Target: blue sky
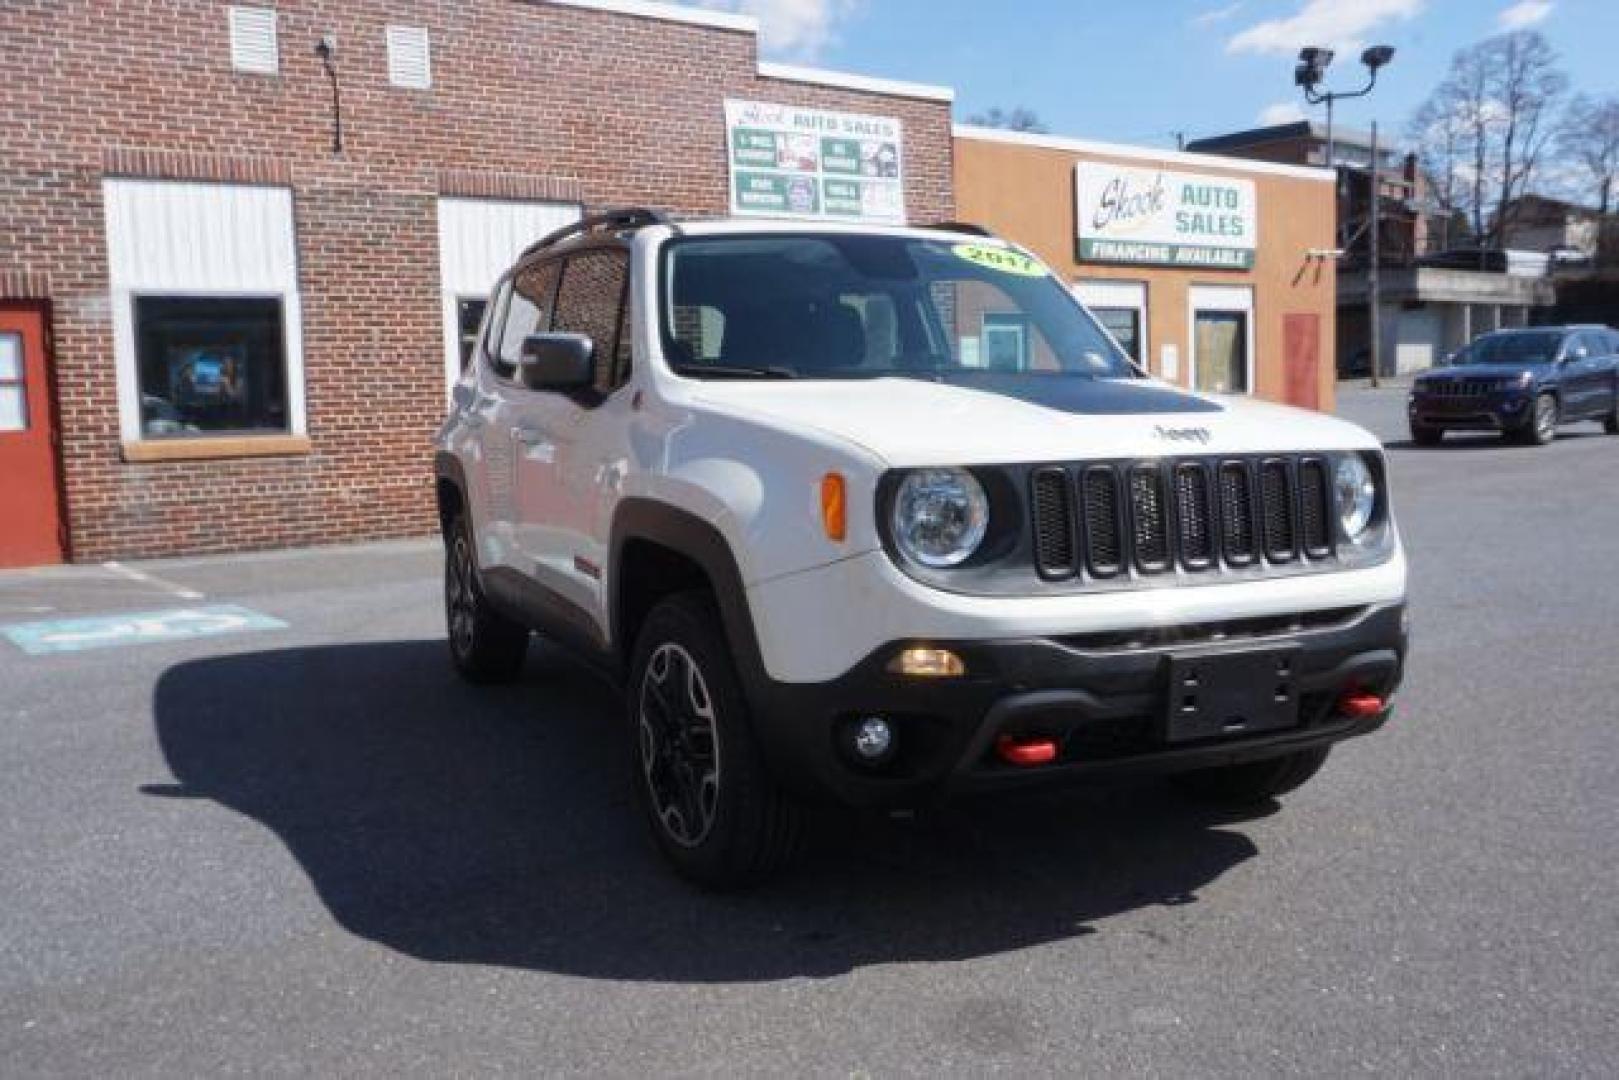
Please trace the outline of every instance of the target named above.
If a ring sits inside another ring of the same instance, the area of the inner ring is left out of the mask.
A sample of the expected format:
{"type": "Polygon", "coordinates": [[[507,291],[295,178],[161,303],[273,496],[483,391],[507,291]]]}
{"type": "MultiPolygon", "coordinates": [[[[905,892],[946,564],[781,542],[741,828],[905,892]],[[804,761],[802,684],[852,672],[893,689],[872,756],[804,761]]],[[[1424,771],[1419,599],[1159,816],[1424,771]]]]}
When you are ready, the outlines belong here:
{"type": "Polygon", "coordinates": [[[1365,72],[1356,59],[1364,44],[1392,44],[1399,52],[1371,98],[1339,105],[1338,121],[1363,128],[1375,117],[1385,131],[1402,132],[1412,111],[1441,78],[1454,51],[1509,26],[1531,26],[1544,33],[1562,55],[1574,88],[1590,93],[1619,95],[1619,0],[997,0],[702,0],[704,6],[744,10],[761,18],[764,51],[769,58],[957,87],[959,118],[993,105],[1030,107],[1058,134],[1172,148],[1177,130],[1191,138],[1254,126],[1267,117],[1284,117],[1300,102],[1290,77],[1298,46],[1314,43],[1339,48],[1328,86],[1358,86],[1365,72]]]}

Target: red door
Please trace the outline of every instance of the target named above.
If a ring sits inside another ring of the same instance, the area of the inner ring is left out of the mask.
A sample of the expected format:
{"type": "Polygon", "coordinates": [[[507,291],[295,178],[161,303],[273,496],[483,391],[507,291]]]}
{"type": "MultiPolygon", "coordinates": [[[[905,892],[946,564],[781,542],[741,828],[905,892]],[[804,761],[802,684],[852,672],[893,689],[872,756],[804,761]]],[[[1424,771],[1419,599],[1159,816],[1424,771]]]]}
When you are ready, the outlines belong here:
{"type": "Polygon", "coordinates": [[[54,415],[45,359],[43,318],[39,309],[0,304],[0,568],[59,562],[63,558],[54,415]]]}
{"type": "Polygon", "coordinates": [[[1310,409],[1320,409],[1320,316],[1312,313],[1290,313],[1283,316],[1284,339],[1285,401],[1289,404],[1310,409]]]}

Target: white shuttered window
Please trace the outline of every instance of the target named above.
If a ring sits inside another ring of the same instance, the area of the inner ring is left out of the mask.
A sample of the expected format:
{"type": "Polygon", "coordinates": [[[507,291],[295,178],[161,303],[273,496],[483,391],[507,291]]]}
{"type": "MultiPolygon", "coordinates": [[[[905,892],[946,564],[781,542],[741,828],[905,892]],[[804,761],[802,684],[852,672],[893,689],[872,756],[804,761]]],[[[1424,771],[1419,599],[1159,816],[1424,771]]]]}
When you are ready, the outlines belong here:
{"type": "Polygon", "coordinates": [[[279,58],[276,10],[267,8],[231,6],[228,10],[232,67],[237,71],[261,74],[277,74],[279,70],[279,58]]]}
{"type": "Polygon", "coordinates": [[[403,88],[422,90],[430,89],[432,84],[430,37],[427,29],[422,27],[391,25],[386,30],[389,75],[391,85],[403,88]]]}

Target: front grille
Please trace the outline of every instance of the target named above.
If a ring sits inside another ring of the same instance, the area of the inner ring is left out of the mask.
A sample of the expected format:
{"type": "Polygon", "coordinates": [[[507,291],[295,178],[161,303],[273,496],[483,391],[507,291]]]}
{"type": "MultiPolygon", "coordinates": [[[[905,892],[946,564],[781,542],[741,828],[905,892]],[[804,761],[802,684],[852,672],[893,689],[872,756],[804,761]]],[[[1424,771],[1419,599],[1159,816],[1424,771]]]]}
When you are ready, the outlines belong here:
{"type": "Polygon", "coordinates": [[[1180,571],[1188,574],[1300,564],[1332,558],[1332,493],[1325,461],[1318,457],[1269,457],[1261,459],[1195,459],[1042,467],[1029,474],[1033,554],[1039,575],[1050,580],[1074,578],[1105,580],[1126,576],[1152,578],[1180,571]]]}
{"type": "Polygon", "coordinates": [[[1130,502],[1134,550],[1138,567],[1143,573],[1157,573],[1169,569],[1171,554],[1167,505],[1164,495],[1162,471],[1156,466],[1148,465],[1132,469],[1130,476],[1130,502]]]}
{"type": "Polygon", "coordinates": [[[1306,459],[1299,464],[1299,499],[1302,540],[1305,553],[1310,557],[1321,558],[1331,554],[1330,513],[1325,463],[1318,459],[1306,459]]]}
{"type": "Polygon", "coordinates": [[[1083,480],[1085,567],[1091,575],[1100,578],[1114,577],[1123,570],[1123,538],[1120,523],[1120,502],[1117,476],[1112,468],[1096,467],[1086,471],[1083,480]]]}
{"type": "Polygon", "coordinates": [[[1296,542],[1288,463],[1272,459],[1260,464],[1260,482],[1262,509],[1263,545],[1265,555],[1271,562],[1282,563],[1291,561],[1296,553],[1296,542]]]}
{"type": "Polygon", "coordinates": [[[1035,526],[1034,539],[1036,564],[1042,576],[1055,579],[1073,576],[1075,564],[1075,532],[1073,527],[1071,486],[1066,471],[1056,468],[1037,470],[1032,479],[1032,496],[1035,526]]]}
{"type": "Polygon", "coordinates": [[[1439,381],[1427,384],[1423,389],[1431,396],[1445,398],[1470,398],[1483,397],[1501,390],[1510,385],[1499,380],[1474,378],[1439,381]]]}
{"type": "Polygon", "coordinates": [[[1209,476],[1207,467],[1201,463],[1180,463],[1175,468],[1175,506],[1180,548],[1185,565],[1190,569],[1199,570],[1212,567],[1215,555],[1214,531],[1215,525],[1210,507],[1209,476]]]}

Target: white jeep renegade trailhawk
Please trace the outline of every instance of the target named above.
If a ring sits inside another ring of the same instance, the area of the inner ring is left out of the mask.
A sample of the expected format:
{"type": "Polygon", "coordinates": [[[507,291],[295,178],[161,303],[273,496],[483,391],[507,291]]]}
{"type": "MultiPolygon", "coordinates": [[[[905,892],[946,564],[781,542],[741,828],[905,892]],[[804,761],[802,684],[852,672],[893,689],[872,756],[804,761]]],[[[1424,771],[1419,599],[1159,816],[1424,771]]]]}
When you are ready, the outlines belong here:
{"type": "Polygon", "coordinates": [[[1405,567],[1377,441],[1333,417],[1245,400],[1194,395],[1141,373],[1044,265],[969,225],[921,229],[729,221],[676,223],[649,211],[619,211],[582,221],[535,244],[500,283],[438,442],[436,491],[447,549],[446,596],[452,661],[476,682],[515,678],[532,630],[575,649],[625,684],[637,789],[659,846],[683,875],[712,886],[757,881],[793,851],[801,805],[819,798],[871,806],[911,806],[958,791],[1084,780],[1104,772],[1172,772],[1197,795],[1257,801],[1290,791],[1319,769],[1332,743],[1379,728],[1403,671],[1405,567]]]}

